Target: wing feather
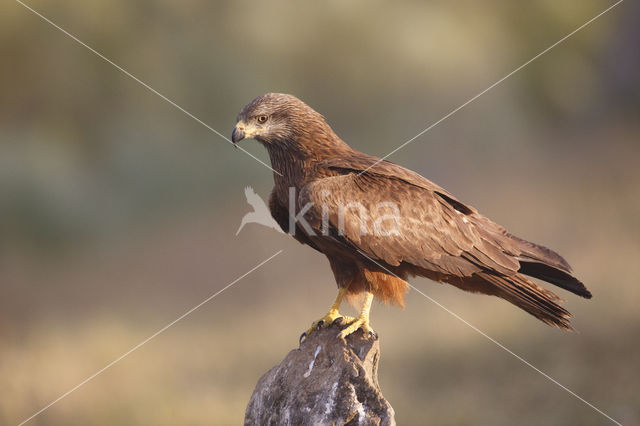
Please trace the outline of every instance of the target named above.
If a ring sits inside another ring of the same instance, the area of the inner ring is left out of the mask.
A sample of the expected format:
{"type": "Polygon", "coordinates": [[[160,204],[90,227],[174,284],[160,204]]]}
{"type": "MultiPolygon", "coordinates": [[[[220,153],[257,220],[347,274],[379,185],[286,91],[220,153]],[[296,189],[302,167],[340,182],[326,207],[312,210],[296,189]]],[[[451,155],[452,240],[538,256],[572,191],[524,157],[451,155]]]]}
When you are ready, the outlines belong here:
{"type": "Polygon", "coordinates": [[[299,202],[301,206],[311,203],[312,207],[308,211],[308,222],[317,233],[321,235],[323,211],[326,211],[330,229],[355,248],[376,260],[395,266],[404,263],[431,269],[436,265],[435,272],[454,275],[467,276],[484,269],[507,274],[514,274],[519,266],[517,260],[513,260],[496,246],[486,240],[471,219],[463,220],[464,214],[436,196],[433,191],[407,183],[401,179],[350,173],[316,180],[304,187],[299,196],[299,202]],[[394,215],[386,215],[380,212],[380,206],[391,202],[396,208],[394,215]]]}
{"type": "MultiPolygon", "coordinates": [[[[387,161],[382,161],[362,153],[321,161],[317,167],[332,171],[334,175],[311,183],[304,188],[300,195],[300,202],[311,202],[328,207],[330,226],[334,231],[344,229],[342,240],[375,259],[394,267],[404,263],[438,273],[465,278],[481,272],[488,272],[497,276],[515,277],[519,272],[542,279],[585,297],[591,296],[582,283],[570,274],[570,266],[560,255],[547,248],[516,237],[434,183],[414,172],[387,161]],[[370,232],[363,235],[358,231],[365,225],[369,232],[380,217],[375,213],[375,205],[386,202],[394,203],[399,208],[399,218],[393,221],[397,232],[391,235],[381,235],[370,232]],[[360,203],[371,213],[368,217],[349,217],[352,211],[345,212],[345,225],[342,229],[337,218],[339,206],[352,202],[360,203]],[[321,191],[325,197],[317,196],[321,191]]],[[[555,295],[539,286],[534,287],[520,286],[533,293],[544,290],[538,297],[554,299],[555,295]]],[[[492,285],[499,286],[493,278],[492,285]]]]}

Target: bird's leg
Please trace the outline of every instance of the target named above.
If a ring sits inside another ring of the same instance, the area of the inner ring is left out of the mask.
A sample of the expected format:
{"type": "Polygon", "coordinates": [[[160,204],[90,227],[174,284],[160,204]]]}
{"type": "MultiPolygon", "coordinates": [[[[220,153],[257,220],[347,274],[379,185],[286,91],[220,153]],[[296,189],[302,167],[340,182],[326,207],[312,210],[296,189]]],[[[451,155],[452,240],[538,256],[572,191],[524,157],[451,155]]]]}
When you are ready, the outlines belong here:
{"type": "Polygon", "coordinates": [[[339,288],[337,296],[326,315],[318,320],[313,322],[311,327],[300,336],[300,341],[301,341],[315,330],[327,327],[337,321],[349,323],[356,320],[355,318],[340,314],[339,309],[342,302],[346,294],[347,288],[339,288]]]}
{"type": "Polygon", "coordinates": [[[340,332],[339,337],[344,339],[346,337],[361,328],[365,334],[370,336],[377,337],[377,333],[370,327],[369,322],[369,318],[370,310],[373,299],[373,293],[366,291],[364,302],[361,310],[359,316],[344,329],[340,332]]]}

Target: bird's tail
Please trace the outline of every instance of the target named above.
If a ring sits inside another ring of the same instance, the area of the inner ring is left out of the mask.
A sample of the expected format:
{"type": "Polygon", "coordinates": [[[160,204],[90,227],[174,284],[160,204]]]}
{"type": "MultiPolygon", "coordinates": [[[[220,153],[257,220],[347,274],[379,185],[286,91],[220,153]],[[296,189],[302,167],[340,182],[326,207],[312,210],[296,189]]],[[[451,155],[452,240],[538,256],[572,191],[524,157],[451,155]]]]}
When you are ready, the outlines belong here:
{"type": "Polygon", "coordinates": [[[590,299],[592,295],[582,282],[567,272],[554,267],[547,264],[535,261],[521,261],[519,272],[526,275],[546,281],[585,298],[590,299]]]}
{"type": "Polygon", "coordinates": [[[521,274],[505,275],[501,275],[488,272],[482,272],[475,274],[480,278],[489,283],[494,287],[494,294],[514,304],[547,324],[552,325],[567,330],[572,330],[569,321],[571,314],[556,302],[561,300],[556,294],[534,283],[521,274]]]}
{"type": "Polygon", "coordinates": [[[571,273],[571,267],[562,256],[550,249],[540,245],[509,235],[513,240],[517,242],[522,254],[519,258],[520,268],[518,272],[553,284],[573,293],[588,299],[592,297],[590,291],[585,287],[583,283],[576,278],[571,273]]]}

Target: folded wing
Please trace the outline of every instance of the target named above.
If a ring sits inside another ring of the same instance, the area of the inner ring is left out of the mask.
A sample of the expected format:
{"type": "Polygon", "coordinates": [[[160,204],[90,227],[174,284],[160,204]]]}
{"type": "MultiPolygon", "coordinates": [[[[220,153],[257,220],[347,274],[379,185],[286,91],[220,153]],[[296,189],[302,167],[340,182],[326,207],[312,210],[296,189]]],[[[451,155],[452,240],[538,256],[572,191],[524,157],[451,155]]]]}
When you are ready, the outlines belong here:
{"type": "Polygon", "coordinates": [[[556,303],[559,297],[529,280],[523,274],[542,279],[584,297],[592,296],[582,283],[571,275],[570,267],[563,258],[551,250],[516,237],[477,212],[474,208],[461,202],[446,191],[418,174],[386,161],[375,164],[376,158],[364,155],[330,160],[320,165],[338,175],[314,181],[303,188],[299,197],[300,205],[313,205],[305,216],[317,234],[327,234],[334,239],[397,271],[405,269],[411,273],[433,277],[434,273],[442,280],[467,290],[497,295],[513,303],[547,323],[569,329],[569,313],[556,303]]]}

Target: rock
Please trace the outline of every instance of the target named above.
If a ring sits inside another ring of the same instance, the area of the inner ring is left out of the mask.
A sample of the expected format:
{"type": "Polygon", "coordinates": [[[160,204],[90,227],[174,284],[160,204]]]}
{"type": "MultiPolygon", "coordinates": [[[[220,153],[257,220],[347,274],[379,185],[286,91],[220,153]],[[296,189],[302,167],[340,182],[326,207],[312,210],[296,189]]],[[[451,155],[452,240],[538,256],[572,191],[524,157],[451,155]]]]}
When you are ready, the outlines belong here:
{"type": "Polygon", "coordinates": [[[272,368],[260,378],[248,404],[245,415],[245,425],[395,425],[394,410],[381,393],[377,377],[377,371],[380,354],[379,341],[371,337],[365,338],[361,330],[347,337],[346,342],[336,336],[342,327],[334,325],[313,333],[303,341],[299,348],[291,351],[280,364],[272,368]]]}

